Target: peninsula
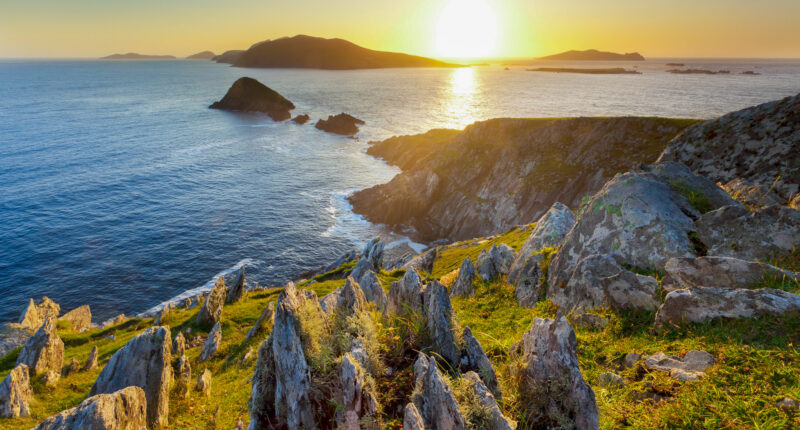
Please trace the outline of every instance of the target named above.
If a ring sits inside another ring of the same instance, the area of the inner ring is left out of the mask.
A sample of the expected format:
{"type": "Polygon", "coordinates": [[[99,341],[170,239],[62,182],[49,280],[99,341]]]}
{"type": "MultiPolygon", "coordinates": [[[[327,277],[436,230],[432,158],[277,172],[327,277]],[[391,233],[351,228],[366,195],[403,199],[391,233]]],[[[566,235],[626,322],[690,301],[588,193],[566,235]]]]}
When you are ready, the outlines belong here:
{"type": "Polygon", "coordinates": [[[149,55],[134,53],[126,53],[124,54],[114,54],[104,57],[99,58],[102,60],[174,60],[177,58],[175,56],[167,55],[149,55]]]}

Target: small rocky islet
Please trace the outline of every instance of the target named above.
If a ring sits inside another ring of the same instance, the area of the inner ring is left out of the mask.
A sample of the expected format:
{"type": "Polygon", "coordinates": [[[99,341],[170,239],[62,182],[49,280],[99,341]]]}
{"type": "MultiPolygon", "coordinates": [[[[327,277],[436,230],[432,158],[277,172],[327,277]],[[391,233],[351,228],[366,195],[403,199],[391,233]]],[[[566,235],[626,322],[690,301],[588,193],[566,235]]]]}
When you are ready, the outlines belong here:
{"type": "MultiPolygon", "coordinates": [[[[701,122],[655,122],[651,119],[491,120],[462,131],[433,131],[427,136],[439,142],[433,149],[421,144],[425,137],[397,138],[372,147],[405,170],[400,176],[437,171],[438,180],[426,179],[414,199],[450,201],[438,215],[463,227],[430,232],[464,237],[460,242],[440,241],[421,254],[376,239],[283,286],[248,288],[244,268],[202,294],[148,316],[119,317],[95,326],[88,305],[65,313],[52,299],[31,300],[17,323],[3,326],[3,356],[0,360],[0,424],[4,428],[73,429],[96,428],[396,428],[415,429],[612,428],[743,427],[766,423],[788,429],[800,425],[796,385],[800,356],[791,343],[800,336],[800,207],[797,159],[800,95],[701,122]],[[505,203],[459,200],[476,188],[511,189],[497,181],[494,170],[535,172],[542,179],[525,190],[539,190],[538,198],[527,203],[512,198],[505,203]],[[530,218],[520,224],[510,215],[495,224],[458,216],[469,210],[477,220],[495,212],[518,212],[530,218]],[[446,151],[455,163],[481,165],[476,172],[442,168],[435,151],[446,151]],[[545,162],[524,171],[523,147],[545,162]],[[555,141],[573,148],[558,158],[545,147],[555,141]],[[623,141],[640,142],[641,152],[623,151],[623,141]],[[496,147],[478,147],[499,135],[506,140],[496,147]],[[450,183],[461,183],[460,196],[447,196],[450,183]],[[589,172],[566,168],[585,163],[589,172]],[[624,156],[615,166],[605,160],[624,156]],[[581,184],[565,191],[571,179],[581,184]]],[[[411,226],[431,220],[408,216],[395,224],[411,226]]]]}

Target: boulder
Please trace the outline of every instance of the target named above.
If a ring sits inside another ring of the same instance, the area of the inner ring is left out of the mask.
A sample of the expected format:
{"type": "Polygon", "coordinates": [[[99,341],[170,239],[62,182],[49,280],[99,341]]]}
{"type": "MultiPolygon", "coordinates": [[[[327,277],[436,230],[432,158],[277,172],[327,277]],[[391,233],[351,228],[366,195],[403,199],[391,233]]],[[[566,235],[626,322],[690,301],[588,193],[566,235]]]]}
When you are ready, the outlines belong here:
{"type": "Polygon", "coordinates": [[[212,109],[218,109],[231,111],[252,112],[260,112],[265,113],[271,118],[276,121],[282,121],[291,118],[290,111],[295,108],[294,104],[275,91],[271,89],[254,79],[247,77],[243,77],[234,82],[234,83],[223,98],[209,106],[212,109]]]}
{"type": "Polygon", "coordinates": [[[139,386],[129,386],[112,393],[95,395],[86,399],[76,407],[64,411],[48,418],[38,425],[35,430],[145,430],[148,424],[146,412],[147,404],[145,392],[139,386]]]}
{"type": "Polygon", "coordinates": [[[740,205],[724,207],[706,214],[696,221],[697,238],[708,248],[707,254],[713,256],[725,256],[749,260],[765,260],[776,255],[787,254],[800,246],[800,211],[779,205],[774,205],[750,211],[740,205]]]}
{"type": "Polygon", "coordinates": [[[414,366],[415,386],[412,401],[425,423],[425,428],[458,430],[466,428],[464,418],[461,413],[459,405],[451,388],[440,372],[434,358],[428,357],[421,352],[414,366]]]}
{"type": "Polygon", "coordinates": [[[630,352],[632,353],[627,353],[623,359],[622,365],[626,368],[634,368],[635,366],[642,357],[641,354],[630,352]]]}
{"type": "Polygon", "coordinates": [[[64,348],[64,344],[57,332],[55,318],[48,316],[35,334],[28,339],[19,354],[16,364],[23,364],[27,365],[33,374],[37,375],[52,371],[60,372],[63,364],[64,348]]]}
{"type": "Polygon", "coordinates": [[[204,370],[198,377],[195,385],[195,389],[203,394],[203,395],[208,396],[210,395],[210,390],[212,374],[208,369],[204,369],[204,370]]]}
{"type": "Polygon", "coordinates": [[[419,272],[424,272],[430,274],[433,270],[433,266],[435,261],[438,256],[438,248],[434,247],[417,256],[414,257],[402,266],[403,269],[408,270],[413,269],[419,272]]]}
{"type": "Polygon", "coordinates": [[[24,345],[28,338],[29,338],[35,333],[37,328],[32,328],[16,323],[6,323],[4,324],[0,324],[0,357],[4,357],[5,355],[19,347],[24,345]]]}
{"type": "Polygon", "coordinates": [[[185,355],[181,355],[178,362],[178,392],[180,396],[185,398],[189,396],[190,392],[191,374],[191,366],[188,359],[185,355]]]}
{"type": "Polygon", "coordinates": [[[513,264],[517,257],[516,253],[512,248],[505,244],[495,244],[490,248],[489,253],[492,263],[499,274],[508,275],[513,264]]]}
{"type": "Polygon", "coordinates": [[[215,285],[209,293],[198,314],[197,319],[197,323],[202,326],[212,326],[220,320],[223,310],[224,303],[226,299],[226,293],[227,289],[223,278],[221,275],[216,282],[215,285]]]}
{"type": "Polygon", "coordinates": [[[300,114],[291,119],[293,120],[292,121],[298,124],[302,125],[306,123],[310,120],[310,116],[307,114],[300,114]]]}
{"type": "Polygon", "coordinates": [[[516,428],[516,423],[509,421],[502,413],[497,403],[496,399],[480,378],[477,373],[472,371],[464,373],[464,378],[470,382],[474,393],[478,402],[488,415],[492,425],[491,429],[498,430],[512,430],[516,428]]]}
{"type": "Polygon", "coordinates": [[[433,340],[436,351],[443,357],[453,366],[457,366],[460,359],[460,348],[454,334],[457,324],[446,287],[437,281],[432,281],[426,285],[424,296],[425,315],[427,320],[427,328],[430,335],[433,340]]]}
{"type": "Polygon", "coordinates": [[[609,387],[623,387],[626,383],[624,378],[614,373],[610,372],[606,372],[599,375],[598,376],[597,384],[602,386],[609,387]]]}
{"type": "Polygon", "coordinates": [[[108,320],[107,320],[101,324],[101,328],[105,329],[106,328],[114,326],[121,324],[126,321],[127,321],[128,318],[123,314],[119,314],[119,315],[108,320]]]}
{"type": "Polygon", "coordinates": [[[535,318],[530,330],[524,335],[522,343],[523,361],[525,365],[524,374],[527,384],[526,392],[521,394],[523,404],[527,406],[526,414],[528,424],[533,426],[587,429],[595,429],[599,428],[598,411],[594,393],[591,388],[584,380],[578,365],[576,353],[576,337],[565,317],[561,316],[554,320],[535,318]]]}
{"type": "Polygon", "coordinates": [[[421,315],[423,308],[423,300],[422,295],[424,288],[421,278],[415,269],[409,269],[399,281],[396,281],[391,284],[387,302],[387,310],[392,313],[397,314],[405,314],[409,312],[414,312],[421,315]]]}
{"type": "Polygon", "coordinates": [[[19,364],[13,368],[0,384],[0,417],[5,418],[9,418],[26,417],[30,416],[30,409],[29,404],[33,399],[33,392],[30,383],[28,367],[24,364],[19,364]]]}
{"type": "Polygon", "coordinates": [[[339,423],[339,428],[359,430],[360,426],[359,424],[362,417],[375,415],[377,408],[377,399],[374,390],[367,378],[366,372],[354,357],[347,352],[343,357],[339,372],[339,381],[341,385],[342,393],[342,402],[343,408],[339,413],[337,420],[339,423]]]}
{"type": "Polygon", "coordinates": [[[199,357],[199,361],[203,362],[207,361],[215,356],[221,344],[222,338],[222,334],[221,329],[220,322],[217,322],[209,334],[205,343],[202,351],[199,357]]]}
{"type": "Polygon", "coordinates": [[[755,184],[740,178],[736,178],[721,186],[731,197],[749,207],[754,208],[758,208],[775,204],[782,204],[782,199],[765,184],[755,184]]]}
{"type": "Polygon", "coordinates": [[[320,119],[315,126],[317,129],[332,133],[348,136],[351,136],[359,132],[358,125],[363,125],[365,122],[346,113],[341,113],[337,115],[330,115],[326,120],[320,119]]]}
{"type": "Polygon", "coordinates": [[[112,393],[126,387],[133,386],[141,387],[146,397],[147,413],[147,424],[154,427],[167,425],[169,409],[169,389],[172,378],[171,357],[171,339],[169,327],[161,327],[150,327],[132,339],[115,353],[100,373],[90,391],[91,396],[106,393],[112,393]]]}
{"type": "Polygon", "coordinates": [[[360,278],[359,284],[367,301],[374,303],[378,309],[385,309],[387,301],[387,296],[375,272],[369,271],[360,278]]]}
{"type": "Polygon", "coordinates": [[[408,403],[404,409],[403,430],[425,430],[424,422],[419,412],[414,403],[408,403]]]}
{"type": "Polygon", "coordinates": [[[787,397],[786,397],[777,403],[777,405],[780,409],[784,411],[791,412],[797,411],[800,404],[797,400],[787,397]]]}
{"type": "Polygon", "coordinates": [[[458,276],[451,286],[450,290],[452,296],[472,296],[474,293],[474,286],[473,282],[476,275],[475,269],[470,258],[466,257],[463,261],[458,272],[458,276]]]}
{"type": "Polygon", "coordinates": [[[66,376],[79,372],[81,368],[80,364],[77,359],[73,357],[70,363],[67,367],[63,369],[62,374],[64,376],[66,376]]]}
{"type": "Polygon", "coordinates": [[[60,313],[60,306],[47,297],[43,297],[39,304],[34,303],[33,299],[30,299],[28,306],[20,317],[19,324],[23,327],[34,329],[38,329],[45,321],[49,317],[56,319],[60,313]]]}
{"type": "Polygon", "coordinates": [[[660,304],[656,296],[656,291],[658,288],[658,283],[655,278],[638,274],[626,270],[622,270],[616,274],[600,279],[600,285],[604,292],[606,299],[606,303],[612,308],[618,310],[656,310],[660,304]]]}
{"type": "Polygon", "coordinates": [[[369,260],[363,255],[357,262],[355,267],[351,271],[349,276],[358,281],[368,272],[374,270],[369,260]]]}
{"type": "Polygon", "coordinates": [[[495,279],[498,275],[496,268],[493,262],[489,253],[484,248],[479,255],[476,261],[477,271],[481,278],[485,281],[490,281],[495,279]]]}
{"type": "Polygon", "coordinates": [[[97,346],[93,346],[93,347],[82,369],[84,371],[95,370],[98,366],[98,354],[99,354],[97,346]]]}
{"type": "Polygon", "coordinates": [[[378,271],[381,269],[383,262],[383,258],[385,243],[380,237],[375,237],[368,242],[362,252],[362,256],[367,260],[370,265],[370,269],[374,271],[378,271]]]}
{"type": "Polygon", "coordinates": [[[791,272],[762,262],[745,260],[729,257],[708,256],[693,258],[672,258],[665,265],[665,275],[662,279],[662,288],[669,292],[674,290],[698,287],[721,288],[749,288],[765,280],[787,280],[800,283],[800,273],[791,272]]]}
{"type": "Polygon", "coordinates": [[[493,396],[498,399],[502,399],[502,392],[494,369],[478,340],[473,335],[469,327],[465,327],[462,334],[464,346],[464,352],[461,361],[461,372],[473,371],[477,373],[491,392],[493,396]]]}
{"type": "Polygon", "coordinates": [[[186,348],[186,341],[183,333],[179,331],[175,338],[173,342],[171,353],[173,357],[180,357],[184,355],[186,348]]]}
{"type": "Polygon", "coordinates": [[[55,387],[60,379],[61,373],[55,370],[51,370],[46,372],[42,378],[44,385],[48,387],[55,387]]]}
{"type": "Polygon", "coordinates": [[[690,323],[697,323],[709,321],[718,318],[751,318],[764,315],[777,315],[793,311],[800,310],[800,296],[781,290],[767,288],[754,290],[750,289],[694,288],[673,291],[668,294],[656,313],[655,322],[656,331],[668,327],[675,327],[690,323]]]}
{"type": "Polygon", "coordinates": [[[662,352],[649,356],[644,356],[645,364],[648,368],[669,373],[672,378],[683,381],[687,381],[696,380],[705,377],[705,371],[717,362],[712,355],[704,351],[696,350],[692,350],[686,353],[684,357],[668,356],[662,352]]]}
{"type": "Polygon", "coordinates": [[[70,323],[72,330],[79,333],[91,328],[91,320],[92,316],[90,308],[88,305],[83,305],[68,312],[58,318],[61,321],[66,321],[70,323]]]}
{"type": "Polygon", "coordinates": [[[268,325],[271,326],[274,324],[274,308],[275,310],[274,302],[269,302],[265,308],[262,312],[254,326],[249,330],[247,335],[245,341],[252,339],[261,329],[268,325]]]}
{"type": "Polygon", "coordinates": [[[243,265],[234,283],[232,288],[228,291],[227,298],[227,303],[234,303],[238,301],[243,297],[245,289],[245,266],[243,265]]]}

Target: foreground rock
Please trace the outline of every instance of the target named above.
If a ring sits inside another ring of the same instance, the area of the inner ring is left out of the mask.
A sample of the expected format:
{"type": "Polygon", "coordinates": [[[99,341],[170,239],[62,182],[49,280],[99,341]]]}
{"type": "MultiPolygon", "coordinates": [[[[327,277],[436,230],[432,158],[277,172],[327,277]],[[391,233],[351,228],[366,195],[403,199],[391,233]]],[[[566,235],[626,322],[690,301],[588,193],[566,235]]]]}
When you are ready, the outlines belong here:
{"type": "Polygon", "coordinates": [[[425,428],[444,429],[466,429],[464,418],[461,413],[460,408],[452,389],[443,377],[439,370],[435,360],[420,353],[414,366],[415,388],[412,400],[415,406],[425,423],[425,428]]]}
{"type": "Polygon", "coordinates": [[[344,408],[341,414],[338,418],[340,428],[355,429],[360,429],[360,420],[362,416],[373,416],[376,412],[378,407],[378,403],[374,393],[374,387],[370,387],[366,373],[363,369],[361,364],[350,353],[346,353],[343,357],[339,372],[339,378],[342,390],[342,404],[344,408]]]}
{"type": "Polygon", "coordinates": [[[203,394],[203,395],[208,396],[210,395],[210,391],[212,374],[208,369],[204,369],[204,371],[199,375],[195,385],[195,389],[203,394]]]}
{"type": "Polygon", "coordinates": [[[212,289],[208,294],[197,316],[197,324],[203,326],[212,326],[220,321],[222,315],[224,303],[225,303],[227,291],[223,277],[220,276],[212,289]]]}
{"type": "Polygon", "coordinates": [[[403,430],[424,430],[425,428],[424,421],[419,411],[413,403],[408,403],[404,409],[403,430]]]}
{"type": "Polygon", "coordinates": [[[222,336],[221,327],[219,322],[217,322],[209,334],[199,358],[201,362],[207,361],[215,356],[220,346],[222,340],[222,336]]]}
{"type": "Polygon", "coordinates": [[[64,344],[57,332],[55,318],[48,317],[35,334],[27,340],[20,353],[17,360],[17,365],[22,364],[27,365],[31,372],[35,375],[45,374],[49,371],[61,372],[61,368],[63,364],[64,348],[64,344]]]}
{"type": "Polygon", "coordinates": [[[320,119],[315,125],[316,128],[330,133],[338,134],[347,136],[351,136],[359,132],[358,126],[366,123],[364,121],[345,113],[341,113],[334,116],[333,115],[329,116],[326,120],[320,119]]]}
{"type": "Polygon", "coordinates": [[[662,280],[662,288],[669,292],[674,290],[698,287],[703,288],[725,288],[729,289],[742,288],[749,288],[765,280],[800,282],[800,274],[782,269],[762,262],[745,260],[729,257],[717,257],[709,256],[694,258],[674,258],[668,261],[665,267],[666,274],[662,280]]]}
{"type": "Polygon", "coordinates": [[[231,111],[252,112],[260,112],[265,113],[271,118],[276,121],[282,121],[291,118],[290,111],[295,108],[294,104],[275,91],[271,89],[254,79],[248,77],[244,77],[237,80],[231,87],[223,98],[209,106],[212,109],[218,109],[231,111]]]}
{"type": "Polygon", "coordinates": [[[644,357],[646,366],[651,369],[668,372],[672,378],[683,381],[692,381],[705,377],[705,371],[716,363],[715,358],[705,351],[692,350],[686,353],[684,357],[668,356],[662,352],[649,356],[644,357]]]}
{"type": "Polygon", "coordinates": [[[19,324],[26,328],[37,329],[44,323],[47,318],[51,318],[56,319],[60,313],[60,306],[56,303],[47,297],[43,297],[40,303],[36,304],[33,299],[30,299],[28,306],[25,310],[20,318],[19,324]]]}
{"type": "Polygon", "coordinates": [[[782,203],[782,200],[771,188],[764,184],[755,184],[740,178],[736,178],[722,185],[722,188],[736,200],[749,207],[758,208],[782,203]]]}
{"type": "Polygon", "coordinates": [[[113,355],[101,372],[91,389],[90,395],[113,393],[126,387],[134,386],[142,388],[146,397],[147,417],[147,424],[154,427],[168,425],[169,402],[169,388],[172,377],[171,356],[171,339],[169,327],[150,327],[135,337],[113,355]]]}
{"type": "Polygon", "coordinates": [[[238,275],[233,285],[228,292],[227,299],[227,303],[234,303],[239,301],[243,297],[245,289],[245,266],[242,266],[238,275]]]}
{"type": "Polygon", "coordinates": [[[0,385],[0,417],[5,418],[13,418],[30,416],[30,409],[29,404],[33,399],[33,392],[30,383],[28,367],[24,364],[18,364],[5,378],[0,385]]]}
{"type": "Polygon", "coordinates": [[[492,428],[496,430],[512,430],[517,426],[505,417],[499,407],[495,398],[480,378],[477,373],[470,371],[464,374],[464,378],[469,381],[472,386],[471,388],[477,399],[478,404],[485,410],[492,424],[492,428]]]}
{"type": "Polygon", "coordinates": [[[423,253],[410,259],[410,260],[401,266],[405,270],[413,269],[421,272],[432,273],[434,263],[438,255],[438,248],[431,248],[423,253]]]}
{"type": "Polygon", "coordinates": [[[78,406],[64,411],[45,420],[34,429],[36,430],[141,430],[146,429],[148,424],[146,412],[147,404],[145,393],[139,386],[129,386],[113,393],[95,395],[85,400],[78,406]]]}
{"type": "Polygon", "coordinates": [[[476,275],[475,269],[471,260],[468,256],[463,261],[460,267],[457,278],[451,286],[451,294],[455,296],[470,296],[474,294],[474,286],[473,282],[476,275]]]}
{"type": "Polygon", "coordinates": [[[92,316],[90,308],[88,305],[84,305],[70,311],[59,317],[59,321],[64,321],[69,322],[73,331],[80,333],[90,328],[92,323],[92,316]]]}
{"type": "Polygon", "coordinates": [[[407,271],[401,280],[392,283],[387,299],[387,311],[394,314],[403,315],[411,313],[422,313],[423,309],[423,301],[422,297],[423,287],[422,281],[417,271],[412,269],[407,271]]]}

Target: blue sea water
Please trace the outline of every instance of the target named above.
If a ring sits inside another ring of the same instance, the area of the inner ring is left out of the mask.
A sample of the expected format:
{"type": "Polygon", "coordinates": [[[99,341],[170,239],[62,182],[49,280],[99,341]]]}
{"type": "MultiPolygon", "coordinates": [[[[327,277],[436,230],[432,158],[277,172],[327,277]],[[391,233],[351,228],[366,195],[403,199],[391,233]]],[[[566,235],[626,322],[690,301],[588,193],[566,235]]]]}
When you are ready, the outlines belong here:
{"type": "Polygon", "coordinates": [[[54,61],[4,60],[0,62],[0,322],[16,320],[30,297],[49,296],[67,310],[83,304],[91,305],[96,322],[117,314],[142,312],[185,291],[204,286],[219,273],[246,263],[250,285],[279,285],[299,273],[325,264],[384,230],[353,214],[344,197],[351,191],[388,181],[398,170],[364,154],[368,141],[395,135],[422,132],[435,127],[462,127],[477,120],[499,117],[541,117],[591,115],[637,115],[705,118],[800,92],[800,63],[793,61],[729,62],[698,61],[692,66],[731,69],[732,75],[668,75],[660,61],[639,64],[644,74],[599,76],[532,73],[521,68],[421,69],[341,71],[239,69],[203,61],[54,61]],[[313,119],[346,111],[368,122],[356,140],[319,132],[311,124],[275,123],[265,116],[237,114],[207,109],[239,76],[253,76],[296,103],[295,113],[309,113],[313,119]],[[741,70],[758,70],[759,76],[738,75],[741,70]]]}

